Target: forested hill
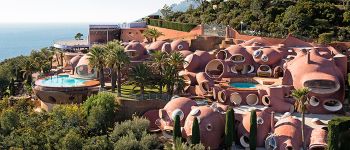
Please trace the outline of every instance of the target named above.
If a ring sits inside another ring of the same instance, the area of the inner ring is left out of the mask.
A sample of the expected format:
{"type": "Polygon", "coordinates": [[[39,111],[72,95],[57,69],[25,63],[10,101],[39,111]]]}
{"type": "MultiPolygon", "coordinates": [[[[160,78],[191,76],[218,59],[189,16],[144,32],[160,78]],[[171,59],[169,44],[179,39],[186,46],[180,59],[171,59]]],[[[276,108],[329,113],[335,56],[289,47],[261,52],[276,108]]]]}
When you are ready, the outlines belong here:
{"type": "Polygon", "coordinates": [[[350,40],[350,10],[347,6],[346,0],[343,2],[339,0],[224,0],[213,0],[210,2],[202,0],[196,0],[200,5],[197,9],[190,8],[184,12],[177,12],[167,13],[166,19],[169,20],[187,23],[194,23],[198,24],[203,23],[216,23],[225,25],[229,25],[234,28],[240,30],[242,21],[243,29],[246,33],[274,37],[283,37],[290,33],[301,38],[317,39],[319,35],[324,33],[332,36],[333,40],[342,41],[346,41],[350,40]]]}

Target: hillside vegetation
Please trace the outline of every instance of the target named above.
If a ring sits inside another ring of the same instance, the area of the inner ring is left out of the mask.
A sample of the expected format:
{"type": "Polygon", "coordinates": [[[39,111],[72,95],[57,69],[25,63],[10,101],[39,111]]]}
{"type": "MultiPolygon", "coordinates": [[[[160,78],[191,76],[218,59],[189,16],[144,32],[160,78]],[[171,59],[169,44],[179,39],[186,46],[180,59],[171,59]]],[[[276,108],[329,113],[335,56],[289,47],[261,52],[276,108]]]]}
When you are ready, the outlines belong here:
{"type": "Polygon", "coordinates": [[[332,34],[334,40],[343,41],[350,40],[350,11],[345,0],[344,5],[341,1],[329,0],[255,0],[212,0],[211,2],[200,0],[197,1],[202,5],[196,8],[191,7],[185,12],[176,12],[168,13],[164,18],[168,20],[186,23],[194,23],[198,24],[203,23],[215,23],[224,25],[228,25],[240,31],[242,25],[243,32],[247,34],[259,35],[273,37],[284,37],[290,33],[300,38],[309,39],[316,39],[323,33],[332,34]]]}

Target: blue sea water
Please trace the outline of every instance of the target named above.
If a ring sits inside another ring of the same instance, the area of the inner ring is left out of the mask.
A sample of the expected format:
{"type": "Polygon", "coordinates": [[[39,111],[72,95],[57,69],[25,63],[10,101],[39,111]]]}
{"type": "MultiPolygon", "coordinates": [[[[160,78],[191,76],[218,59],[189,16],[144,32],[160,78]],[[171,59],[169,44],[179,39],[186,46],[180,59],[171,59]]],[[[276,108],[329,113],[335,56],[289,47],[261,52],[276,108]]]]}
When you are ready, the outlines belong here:
{"type": "Polygon", "coordinates": [[[48,23],[44,24],[0,24],[0,61],[3,61],[5,59],[15,57],[21,55],[29,55],[32,49],[39,49],[44,47],[48,47],[53,45],[54,41],[61,40],[74,39],[75,34],[79,32],[83,34],[85,39],[88,32],[88,24],[55,24],[48,23]]]}

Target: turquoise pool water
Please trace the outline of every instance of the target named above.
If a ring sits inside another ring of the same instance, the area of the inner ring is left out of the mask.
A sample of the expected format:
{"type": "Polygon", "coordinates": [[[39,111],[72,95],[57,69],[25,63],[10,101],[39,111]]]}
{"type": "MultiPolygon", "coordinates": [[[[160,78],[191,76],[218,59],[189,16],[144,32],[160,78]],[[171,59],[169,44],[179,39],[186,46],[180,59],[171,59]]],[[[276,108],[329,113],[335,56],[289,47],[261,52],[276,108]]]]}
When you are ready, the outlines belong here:
{"type": "Polygon", "coordinates": [[[256,88],[256,85],[258,84],[247,82],[234,82],[229,84],[231,85],[229,86],[236,88],[256,88]]]}
{"type": "Polygon", "coordinates": [[[59,76],[55,76],[49,77],[45,79],[41,80],[41,82],[39,83],[41,86],[52,87],[72,87],[83,86],[84,84],[87,80],[76,78],[69,77],[68,75],[63,75],[59,76]]]}

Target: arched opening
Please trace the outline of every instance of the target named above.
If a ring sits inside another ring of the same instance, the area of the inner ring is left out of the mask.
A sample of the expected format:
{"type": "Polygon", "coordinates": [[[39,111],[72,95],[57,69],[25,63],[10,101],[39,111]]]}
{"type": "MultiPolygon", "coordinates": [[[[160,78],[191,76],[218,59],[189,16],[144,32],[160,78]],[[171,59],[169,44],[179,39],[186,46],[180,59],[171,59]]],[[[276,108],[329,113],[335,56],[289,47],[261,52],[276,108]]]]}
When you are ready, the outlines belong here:
{"type": "Polygon", "coordinates": [[[77,66],[75,70],[76,74],[82,76],[87,76],[88,74],[88,65],[79,65],[81,66],[77,66]]]}
{"type": "Polygon", "coordinates": [[[242,99],[239,93],[235,92],[236,93],[232,93],[230,96],[230,99],[231,103],[232,103],[237,106],[239,106],[241,104],[242,100],[242,99]]]}
{"type": "Polygon", "coordinates": [[[284,75],[282,67],[278,66],[274,69],[274,78],[284,77],[282,76],[284,75]]]}
{"type": "Polygon", "coordinates": [[[291,146],[286,146],[286,148],[284,149],[289,150],[293,150],[293,147],[291,146]]]}
{"type": "Polygon", "coordinates": [[[211,61],[207,64],[207,65],[205,69],[205,71],[208,75],[209,76],[215,78],[217,78],[223,74],[225,70],[224,69],[224,65],[221,61],[217,60],[213,60],[211,61]]]}
{"type": "Polygon", "coordinates": [[[250,94],[246,97],[246,101],[248,105],[253,106],[258,104],[258,100],[259,100],[257,95],[255,94],[250,94]]]}
{"type": "MultiPolygon", "coordinates": [[[[130,58],[134,58],[138,57],[138,54],[136,50],[127,50],[126,53],[130,58]]],[[[148,50],[148,52],[149,52],[149,51],[148,50]]]]}
{"type": "Polygon", "coordinates": [[[262,65],[258,68],[257,73],[259,77],[271,77],[272,73],[272,72],[271,68],[267,65],[262,65]]]}
{"type": "Polygon", "coordinates": [[[249,137],[246,135],[244,135],[240,137],[240,143],[243,147],[248,148],[249,148],[249,137]]]}
{"type": "Polygon", "coordinates": [[[242,73],[242,74],[253,73],[255,69],[254,68],[252,65],[244,65],[244,67],[242,73]]]}
{"type": "Polygon", "coordinates": [[[218,94],[218,98],[219,102],[225,103],[227,100],[227,95],[225,90],[221,90],[223,91],[219,91],[218,94]]]}
{"type": "Polygon", "coordinates": [[[323,107],[327,110],[331,112],[335,112],[341,110],[343,106],[341,102],[338,100],[332,99],[328,99],[330,100],[327,100],[323,103],[323,107]]]}
{"type": "Polygon", "coordinates": [[[205,82],[201,82],[200,81],[199,86],[201,90],[202,91],[207,92],[211,91],[210,90],[209,82],[207,81],[203,81],[205,82]]]}
{"type": "Polygon", "coordinates": [[[328,80],[309,80],[305,82],[304,83],[303,85],[311,90],[311,92],[321,94],[330,94],[335,92],[339,90],[340,89],[340,85],[336,81],[328,80]]]}
{"type": "Polygon", "coordinates": [[[270,104],[270,99],[268,95],[264,95],[262,98],[262,102],[265,106],[269,106],[270,104]]]}
{"type": "Polygon", "coordinates": [[[236,74],[242,74],[253,73],[254,71],[254,67],[251,65],[239,65],[237,64],[231,67],[231,72],[235,73],[236,74]]]}
{"type": "Polygon", "coordinates": [[[244,56],[240,54],[236,54],[236,55],[231,56],[231,58],[230,58],[232,61],[236,63],[243,62],[245,61],[245,57],[244,56]]]}
{"type": "Polygon", "coordinates": [[[320,101],[317,97],[313,96],[310,98],[310,105],[315,107],[319,105],[320,101]]]}
{"type": "Polygon", "coordinates": [[[216,54],[216,58],[221,60],[225,60],[227,57],[227,51],[226,50],[222,50],[220,51],[216,54]]]}

